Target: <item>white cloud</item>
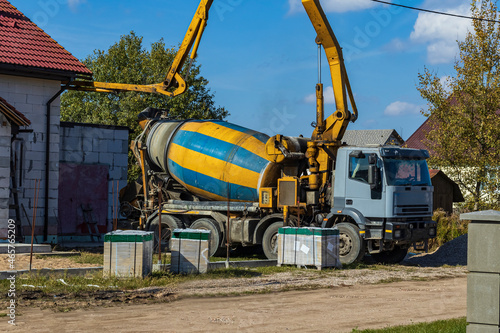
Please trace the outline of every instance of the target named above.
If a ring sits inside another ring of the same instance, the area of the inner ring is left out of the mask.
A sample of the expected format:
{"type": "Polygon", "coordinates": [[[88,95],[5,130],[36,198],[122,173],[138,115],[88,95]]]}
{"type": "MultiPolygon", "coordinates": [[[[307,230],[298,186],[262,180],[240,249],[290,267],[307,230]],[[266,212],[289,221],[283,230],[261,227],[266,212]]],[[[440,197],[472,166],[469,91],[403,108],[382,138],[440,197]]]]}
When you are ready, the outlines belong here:
{"type": "Polygon", "coordinates": [[[86,3],[86,0],[67,0],[68,4],[69,7],[71,11],[76,12],[76,9],[77,11],[79,5],[83,3],[86,3]]]}
{"type": "MultiPolygon", "coordinates": [[[[427,54],[428,60],[431,64],[448,63],[454,60],[458,53],[457,39],[461,41],[465,38],[467,31],[471,28],[471,24],[470,20],[466,19],[429,13],[419,13],[412,32],[410,36],[410,40],[416,43],[427,44],[427,54]]],[[[428,0],[422,6],[423,8],[461,15],[470,15],[470,6],[467,2],[462,0],[448,1],[442,1],[428,0]],[[447,5],[454,5],[454,7],[442,7],[447,5]]]]}
{"type": "MultiPolygon", "coordinates": [[[[324,90],[324,103],[327,104],[335,104],[334,94],[333,91],[333,87],[331,86],[327,86],[324,90]]],[[[307,103],[312,104],[316,103],[316,95],[317,94],[313,93],[308,95],[304,98],[304,102],[307,103]]]]}
{"type": "Polygon", "coordinates": [[[385,110],[384,111],[384,115],[391,116],[399,116],[413,114],[418,114],[420,111],[421,107],[417,105],[405,102],[397,101],[396,101],[387,106],[385,110]]]}
{"type": "MultiPolygon", "coordinates": [[[[363,10],[377,6],[378,4],[374,2],[365,0],[324,0],[320,2],[322,7],[325,12],[342,12],[363,10]]],[[[289,13],[294,13],[298,12],[303,11],[303,7],[300,0],[288,0],[289,6],[289,13]]]]}

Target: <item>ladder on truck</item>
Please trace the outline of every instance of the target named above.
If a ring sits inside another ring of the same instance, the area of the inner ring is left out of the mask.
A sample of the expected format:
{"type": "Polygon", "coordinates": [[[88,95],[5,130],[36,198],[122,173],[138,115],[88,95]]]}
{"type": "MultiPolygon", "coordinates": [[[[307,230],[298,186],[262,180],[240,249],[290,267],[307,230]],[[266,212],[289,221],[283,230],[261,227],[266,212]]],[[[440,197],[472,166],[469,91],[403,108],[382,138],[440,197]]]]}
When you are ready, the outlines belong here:
{"type": "Polygon", "coordinates": [[[100,240],[101,235],[98,229],[97,224],[98,221],[95,218],[91,204],[81,204],[81,210],[82,208],[84,222],[87,226],[88,231],[91,238],[92,242],[95,242],[94,236],[96,236],[98,241],[99,240],[100,240]],[[91,230],[94,229],[94,231],[91,230]]]}

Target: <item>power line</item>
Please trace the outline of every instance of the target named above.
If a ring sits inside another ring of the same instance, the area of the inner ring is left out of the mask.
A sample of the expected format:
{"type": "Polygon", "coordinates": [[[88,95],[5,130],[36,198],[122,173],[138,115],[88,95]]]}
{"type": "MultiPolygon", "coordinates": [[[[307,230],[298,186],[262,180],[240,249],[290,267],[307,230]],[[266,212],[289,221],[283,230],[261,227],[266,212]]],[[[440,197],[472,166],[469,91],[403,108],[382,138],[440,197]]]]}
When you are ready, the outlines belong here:
{"type": "Polygon", "coordinates": [[[371,1],[399,7],[415,10],[419,11],[432,13],[436,14],[449,16],[468,19],[475,20],[492,22],[496,23],[500,23],[500,21],[489,19],[480,18],[468,16],[442,12],[414,7],[398,4],[393,3],[385,1],[377,0],[369,0],[371,1]]]}

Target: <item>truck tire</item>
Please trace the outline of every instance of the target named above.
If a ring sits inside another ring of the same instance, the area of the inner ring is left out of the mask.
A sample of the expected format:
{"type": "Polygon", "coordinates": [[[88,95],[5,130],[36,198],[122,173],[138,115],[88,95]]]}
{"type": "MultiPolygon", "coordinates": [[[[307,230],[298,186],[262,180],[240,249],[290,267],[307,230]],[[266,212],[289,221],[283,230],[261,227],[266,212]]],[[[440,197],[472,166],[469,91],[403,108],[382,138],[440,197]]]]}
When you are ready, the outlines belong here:
{"type": "MultiPolygon", "coordinates": [[[[165,251],[170,252],[170,242],[173,229],[183,229],[183,224],[180,219],[175,216],[171,215],[162,214],[161,219],[161,229],[162,236],[161,238],[162,252],[165,251]]],[[[149,226],[149,231],[154,231],[154,253],[158,253],[159,227],[159,218],[157,215],[152,221],[149,226]]]]}
{"type": "Polygon", "coordinates": [[[359,229],[356,225],[349,223],[340,223],[336,225],[339,231],[339,251],[340,261],[343,265],[347,265],[361,260],[365,253],[365,244],[363,240],[359,235],[359,229]]]}
{"type": "Polygon", "coordinates": [[[399,246],[394,246],[394,249],[390,251],[383,251],[385,252],[371,254],[371,256],[376,262],[384,264],[395,264],[400,262],[406,257],[408,250],[408,248],[399,246]]]}
{"type": "Polygon", "coordinates": [[[263,235],[262,242],[262,246],[264,253],[267,258],[272,260],[276,260],[278,255],[277,253],[278,247],[278,232],[279,228],[283,227],[283,221],[278,221],[280,222],[275,222],[268,226],[263,235]]]}
{"type": "Polygon", "coordinates": [[[193,229],[210,230],[209,251],[209,257],[216,256],[220,256],[224,254],[225,248],[221,247],[222,236],[219,225],[214,219],[210,218],[200,218],[191,224],[190,228],[193,229]]]}

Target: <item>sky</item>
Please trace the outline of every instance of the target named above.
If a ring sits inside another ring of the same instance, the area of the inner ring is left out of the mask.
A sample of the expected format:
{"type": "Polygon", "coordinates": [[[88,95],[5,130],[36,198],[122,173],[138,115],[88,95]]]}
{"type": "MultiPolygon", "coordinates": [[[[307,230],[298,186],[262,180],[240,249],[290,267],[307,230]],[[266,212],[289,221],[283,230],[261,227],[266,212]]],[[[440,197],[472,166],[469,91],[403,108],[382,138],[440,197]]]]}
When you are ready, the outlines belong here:
{"type": "MultiPolygon", "coordinates": [[[[208,25],[202,38],[197,60],[201,67],[201,75],[207,79],[216,104],[225,107],[230,113],[227,121],[271,135],[310,136],[313,129],[310,124],[315,120],[315,86],[318,80],[316,34],[299,0],[215,0],[210,11],[208,25]]],[[[420,112],[428,107],[417,90],[418,75],[427,68],[443,79],[456,75],[453,66],[458,56],[457,40],[462,41],[471,26],[470,20],[415,11],[381,4],[368,0],[320,0],[323,8],[343,51],[347,71],[358,109],[358,120],[347,127],[352,130],[371,129],[394,129],[406,140],[426,119],[420,112]]],[[[105,0],[8,0],[67,50],[79,59],[83,59],[97,49],[106,50],[123,36],[133,31],[142,36],[145,47],[163,38],[167,46],[179,46],[198,5],[199,0],[105,0]]],[[[470,15],[469,0],[392,0],[396,3],[464,15],[470,15]]],[[[332,84],[326,60],[323,55],[321,70],[325,93],[325,115],[335,112],[332,84]]]]}

